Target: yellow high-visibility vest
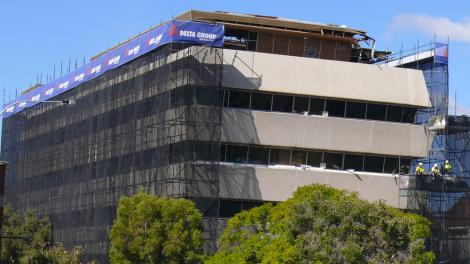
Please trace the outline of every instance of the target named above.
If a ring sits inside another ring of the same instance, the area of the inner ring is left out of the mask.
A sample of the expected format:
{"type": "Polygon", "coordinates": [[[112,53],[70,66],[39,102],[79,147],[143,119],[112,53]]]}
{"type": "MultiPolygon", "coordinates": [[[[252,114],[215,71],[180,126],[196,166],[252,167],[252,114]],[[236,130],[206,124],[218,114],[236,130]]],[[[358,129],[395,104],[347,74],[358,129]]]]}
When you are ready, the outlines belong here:
{"type": "Polygon", "coordinates": [[[416,168],[416,173],[419,174],[423,174],[424,172],[424,168],[419,166],[417,167],[416,168]]]}
{"type": "Polygon", "coordinates": [[[444,166],[445,171],[449,171],[452,170],[452,165],[450,163],[446,163],[444,166]]]}

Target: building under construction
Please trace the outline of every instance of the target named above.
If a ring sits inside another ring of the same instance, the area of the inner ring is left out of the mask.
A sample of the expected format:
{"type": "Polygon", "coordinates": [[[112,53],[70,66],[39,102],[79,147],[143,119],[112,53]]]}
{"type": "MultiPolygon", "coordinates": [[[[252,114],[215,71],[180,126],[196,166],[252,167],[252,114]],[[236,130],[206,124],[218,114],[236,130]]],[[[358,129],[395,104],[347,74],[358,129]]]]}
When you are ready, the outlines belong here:
{"type": "Polygon", "coordinates": [[[120,197],[133,194],[141,189],[157,195],[192,199],[204,215],[204,234],[207,250],[213,250],[227,218],[242,210],[267,202],[286,200],[297,187],[315,182],[358,192],[361,197],[370,201],[384,200],[389,205],[424,214],[434,220],[435,238],[429,244],[442,261],[459,259],[468,264],[470,258],[468,226],[470,215],[465,178],[468,172],[468,120],[462,117],[448,117],[448,84],[447,45],[432,43],[409,52],[392,53],[376,51],[374,39],[365,32],[340,25],[313,23],[274,17],[217,12],[189,11],[95,57],[87,64],[50,83],[36,86],[5,106],[2,136],[2,158],[8,162],[5,197],[20,213],[30,210],[50,218],[53,224],[52,238],[69,246],[84,245],[85,259],[107,264],[108,232],[116,215],[116,207],[120,197]],[[424,162],[428,166],[446,159],[454,164],[453,178],[419,185],[411,173],[416,162],[424,162]]]}

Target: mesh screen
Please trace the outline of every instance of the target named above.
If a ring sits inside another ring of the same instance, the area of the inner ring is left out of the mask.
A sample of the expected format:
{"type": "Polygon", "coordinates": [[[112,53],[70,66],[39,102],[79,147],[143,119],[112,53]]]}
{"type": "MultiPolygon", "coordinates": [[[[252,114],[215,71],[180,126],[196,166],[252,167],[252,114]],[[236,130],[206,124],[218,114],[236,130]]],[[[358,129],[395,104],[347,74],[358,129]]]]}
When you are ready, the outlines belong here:
{"type": "Polygon", "coordinates": [[[75,105],[41,104],[3,120],[2,156],[9,163],[6,181],[6,200],[21,212],[33,211],[40,215],[48,215],[53,223],[53,239],[62,242],[65,246],[82,245],[85,251],[84,261],[93,259],[107,263],[108,231],[116,214],[116,206],[120,197],[134,194],[140,189],[157,195],[205,200],[204,205],[197,203],[202,211],[211,209],[210,201],[215,201],[218,195],[218,168],[221,113],[220,94],[222,71],[222,50],[205,47],[190,47],[180,44],[171,44],[135,60],[54,98],[54,100],[71,99],[77,100],[75,105]],[[198,165],[196,149],[204,149],[205,161],[202,167],[198,165]],[[205,104],[196,105],[196,100],[201,100],[205,104]],[[197,94],[197,90],[205,90],[205,94],[197,94]]]}

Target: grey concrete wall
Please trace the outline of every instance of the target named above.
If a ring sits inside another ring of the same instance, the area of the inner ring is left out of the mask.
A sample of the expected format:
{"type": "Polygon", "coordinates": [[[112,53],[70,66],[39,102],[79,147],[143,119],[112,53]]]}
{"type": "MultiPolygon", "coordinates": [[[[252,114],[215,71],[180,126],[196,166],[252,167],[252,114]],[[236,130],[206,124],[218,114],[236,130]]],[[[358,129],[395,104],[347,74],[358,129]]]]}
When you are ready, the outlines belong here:
{"type": "Polygon", "coordinates": [[[417,125],[354,119],[316,116],[312,115],[306,116],[295,114],[224,108],[222,118],[222,134],[221,141],[226,142],[268,145],[338,151],[400,156],[423,157],[427,155],[428,139],[423,126],[417,125]]]}
{"type": "Polygon", "coordinates": [[[257,166],[238,164],[222,163],[220,166],[220,176],[219,180],[220,184],[219,197],[230,199],[248,199],[274,201],[283,201],[290,197],[299,186],[303,186],[315,183],[328,185],[337,188],[357,192],[361,198],[372,202],[382,200],[389,205],[400,208],[407,208],[407,201],[406,197],[400,197],[399,192],[399,179],[393,175],[376,173],[360,172],[352,173],[344,171],[340,171],[316,168],[311,168],[304,170],[291,166],[257,166]]]}
{"type": "Polygon", "coordinates": [[[228,87],[304,95],[388,103],[426,107],[430,105],[429,97],[424,78],[422,72],[418,70],[382,67],[373,65],[308,58],[263,53],[229,50],[225,49],[224,54],[224,71],[223,86],[228,87]]]}

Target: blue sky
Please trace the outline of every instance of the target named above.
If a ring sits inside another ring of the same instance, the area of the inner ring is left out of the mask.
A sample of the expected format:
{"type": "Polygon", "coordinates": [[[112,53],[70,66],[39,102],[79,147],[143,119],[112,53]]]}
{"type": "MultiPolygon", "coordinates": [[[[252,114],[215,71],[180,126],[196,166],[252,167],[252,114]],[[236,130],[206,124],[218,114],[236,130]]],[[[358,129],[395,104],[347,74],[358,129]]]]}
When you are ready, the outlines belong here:
{"type": "Polygon", "coordinates": [[[43,1],[3,0],[0,7],[0,89],[6,88],[6,101],[13,98],[16,90],[21,91],[36,81],[36,77],[42,72],[43,83],[48,74],[52,76],[54,64],[58,75],[62,60],[65,71],[70,57],[74,66],[76,58],[80,66],[85,55],[87,60],[91,56],[152,26],[179,14],[188,9],[197,9],[211,11],[219,10],[245,13],[269,15],[325,23],[342,24],[367,31],[369,35],[377,39],[377,48],[399,51],[402,44],[405,49],[413,47],[419,39],[420,44],[429,43],[435,33],[439,40],[446,41],[450,35],[450,88],[452,97],[457,91],[458,114],[470,114],[470,94],[468,78],[470,55],[470,2],[466,0],[458,0],[448,4],[443,1],[406,1],[402,0],[388,1],[367,0],[345,1],[330,0],[324,1],[291,0],[287,1],[260,0],[254,1],[217,1],[207,0],[187,1],[175,0],[171,1],[143,0],[128,1],[120,0],[92,0],[70,1],[47,0],[43,1]]]}

